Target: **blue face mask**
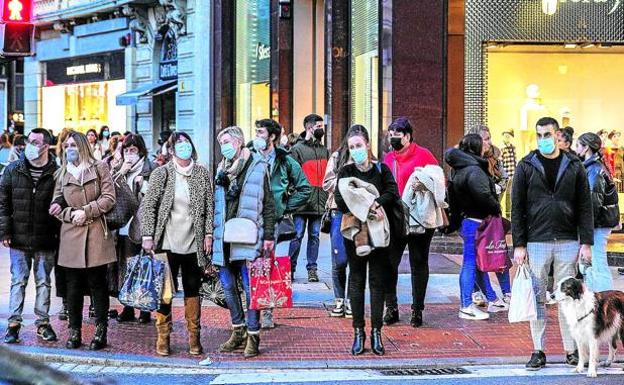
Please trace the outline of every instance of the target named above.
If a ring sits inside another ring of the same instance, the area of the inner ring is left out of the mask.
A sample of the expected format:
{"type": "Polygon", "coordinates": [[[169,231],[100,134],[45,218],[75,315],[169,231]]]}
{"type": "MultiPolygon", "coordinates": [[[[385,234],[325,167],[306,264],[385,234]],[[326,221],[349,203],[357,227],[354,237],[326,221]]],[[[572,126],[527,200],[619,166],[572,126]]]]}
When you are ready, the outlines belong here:
{"type": "Polygon", "coordinates": [[[108,131],[104,131],[102,134],[102,135],[104,138],[108,138],[110,134],[108,131]]]}
{"type": "Polygon", "coordinates": [[[231,143],[226,143],[222,145],[221,146],[221,152],[224,158],[228,159],[226,160],[231,160],[235,157],[236,153],[236,149],[234,147],[231,143]]]}
{"type": "Polygon", "coordinates": [[[67,161],[71,163],[73,163],[79,160],[79,153],[77,148],[67,148],[65,151],[67,161]]]}
{"type": "Polygon", "coordinates": [[[175,144],[175,153],[176,157],[181,158],[179,159],[186,160],[191,159],[193,150],[191,143],[187,142],[179,142],[175,144]]]}
{"type": "Polygon", "coordinates": [[[556,147],[555,146],[555,139],[551,137],[551,138],[538,139],[538,148],[539,152],[543,155],[550,155],[554,153],[556,147]]]}
{"type": "Polygon", "coordinates": [[[253,141],[253,145],[254,149],[258,152],[263,151],[267,148],[267,142],[265,139],[258,137],[256,137],[253,141]]]}
{"type": "Polygon", "coordinates": [[[350,153],[351,157],[355,163],[360,165],[364,163],[368,158],[368,151],[366,148],[363,147],[350,150],[350,153]]]}

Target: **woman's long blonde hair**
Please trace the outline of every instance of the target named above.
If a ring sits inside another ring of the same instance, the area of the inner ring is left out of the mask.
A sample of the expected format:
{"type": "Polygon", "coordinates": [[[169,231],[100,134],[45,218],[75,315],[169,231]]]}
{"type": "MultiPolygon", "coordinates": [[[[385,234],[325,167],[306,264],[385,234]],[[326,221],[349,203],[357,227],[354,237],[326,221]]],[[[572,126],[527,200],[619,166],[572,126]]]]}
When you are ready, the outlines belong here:
{"type": "MultiPolygon", "coordinates": [[[[61,146],[71,138],[73,138],[77,146],[78,151],[79,155],[79,162],[87,167],[97,162],[97,161],[92,152],[92,150],[85,135],[76,131],[70,131],[63,142],[62,141],[61,146]]],[[[59,177],[63,178],[67,170],[67,166],[66,151],[63,151],[63,155],[61,159],[62,163],[62,167],[60,169],[59,177]]]]}

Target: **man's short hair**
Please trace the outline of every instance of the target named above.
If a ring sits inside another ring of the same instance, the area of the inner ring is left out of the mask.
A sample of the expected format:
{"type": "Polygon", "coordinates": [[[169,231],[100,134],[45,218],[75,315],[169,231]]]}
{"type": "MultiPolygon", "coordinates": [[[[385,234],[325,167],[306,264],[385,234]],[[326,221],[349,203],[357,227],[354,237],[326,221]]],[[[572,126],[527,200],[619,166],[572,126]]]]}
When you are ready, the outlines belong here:
{"type": "Polygon", "coordinates": [[[308,129],[308,125],[314,125],[318,122],[323,120],[324,119],[320,116],[316,114],[310,114],[306,116],[303,121],[304,128],[308,129]]]}
{"type": "Polygon", "coordinates": [[[559,124],[557,120],[551,117],[543,117],[538,120],[536,124],[536,128],[539,126],[544,126],[551,125],[553,126],[555,131],[559,130],[559,124]]]}
{"type": "Polygon", "coordinates": [[[275,137],[274,141],[278,141],[281,137],[282,132],[282,128],[279,123],[272,119],[262,119],[255,122],[255,126],[259,128],[261,127],[267,129],[269,136],[274,135],[275,137]]]}
{"type": "Polygon", "coordinates": [[[53,138],[49,131],[43,128],[35,128],[30,131],[30,133],[39,134],[43,135],[43,138],[44,144],[51,145],[53,142],[53,138]]]}

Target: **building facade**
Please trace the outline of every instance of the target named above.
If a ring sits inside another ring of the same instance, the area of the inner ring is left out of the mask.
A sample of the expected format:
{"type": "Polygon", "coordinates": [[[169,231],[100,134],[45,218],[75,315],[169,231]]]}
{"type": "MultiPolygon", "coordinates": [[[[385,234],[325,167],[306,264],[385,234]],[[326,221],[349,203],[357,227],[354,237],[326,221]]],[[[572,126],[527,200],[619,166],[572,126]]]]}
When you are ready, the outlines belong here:
{"type": "Polygon", "coordinates": [[[58,132],[64,128],[72,128],[82,132],[108,125],[112,131],[131,131],[143,135],[149,148],[155,148],[159,132],[173,129],[190,133],[194,137],[202,159],[208,159],[211,138],[209,122],[211,109],[206,107],[211,97],[210,56],[211,2],[191,0],[82,1],[42,0],[35,2],[35,21],[38,31],[35,56],[25,60],[25,113],[27,130],[40,125],[58,132]]]}

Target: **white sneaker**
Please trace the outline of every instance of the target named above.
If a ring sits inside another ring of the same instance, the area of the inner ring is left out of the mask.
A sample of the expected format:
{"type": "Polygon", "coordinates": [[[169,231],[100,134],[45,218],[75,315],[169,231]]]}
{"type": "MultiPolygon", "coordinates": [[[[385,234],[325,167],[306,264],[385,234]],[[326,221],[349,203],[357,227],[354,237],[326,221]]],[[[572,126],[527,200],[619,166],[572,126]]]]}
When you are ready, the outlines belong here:
{"type": "Polygon", "coordinates": [[[499,312],[506,311],[509,309],[509,305],[503,300],[500,298],[493,302],[490,302],[488,306],[488,312],[491,313],[495,313],[499,312]]]}
{"type": "Polygon", "coordinates": [[[507,304],[509,305],[511,300],[511,294],[509,293],[505,294],[504,293],[503,301],[507,304]]]}
{"type": "Polygon", "coordinates": [[[350,319],[354,318],[353,317],[351,305],[349,300],[347,299],[345,299],[345,304],[344,308],[345,312],[345,318],[350,319]]]}
{"type": "Polygon", "coordinates": [[[553,305],[557,304],[557,301],[553,299],[552,300],[551,293],[552,292],[546,291],[546,305],[553,305]]]}
{"type": "Polygon", "coordinates": [[[484,320],[489,319],[489,314],[477,308],[476,304],[471,304],[470,306],[460,309],[459,314],[459,318],[469,320],[484,320]]]}
{"type": "Polygon", "coordinates": [[[344,299],[340,298],[336,298],[338,299],[335,299],[335,306],[332,310],[330,314],[331,317],[344,317],[345,313],[344,304],[344,299]]]}
{"type": "Polygon", "coordinates": [[[477,292],[472,293],[472,300],[473,304],[478,306],[482,307],[486,306],[486,300],[482,292],[479,291],[477,292]]]}

